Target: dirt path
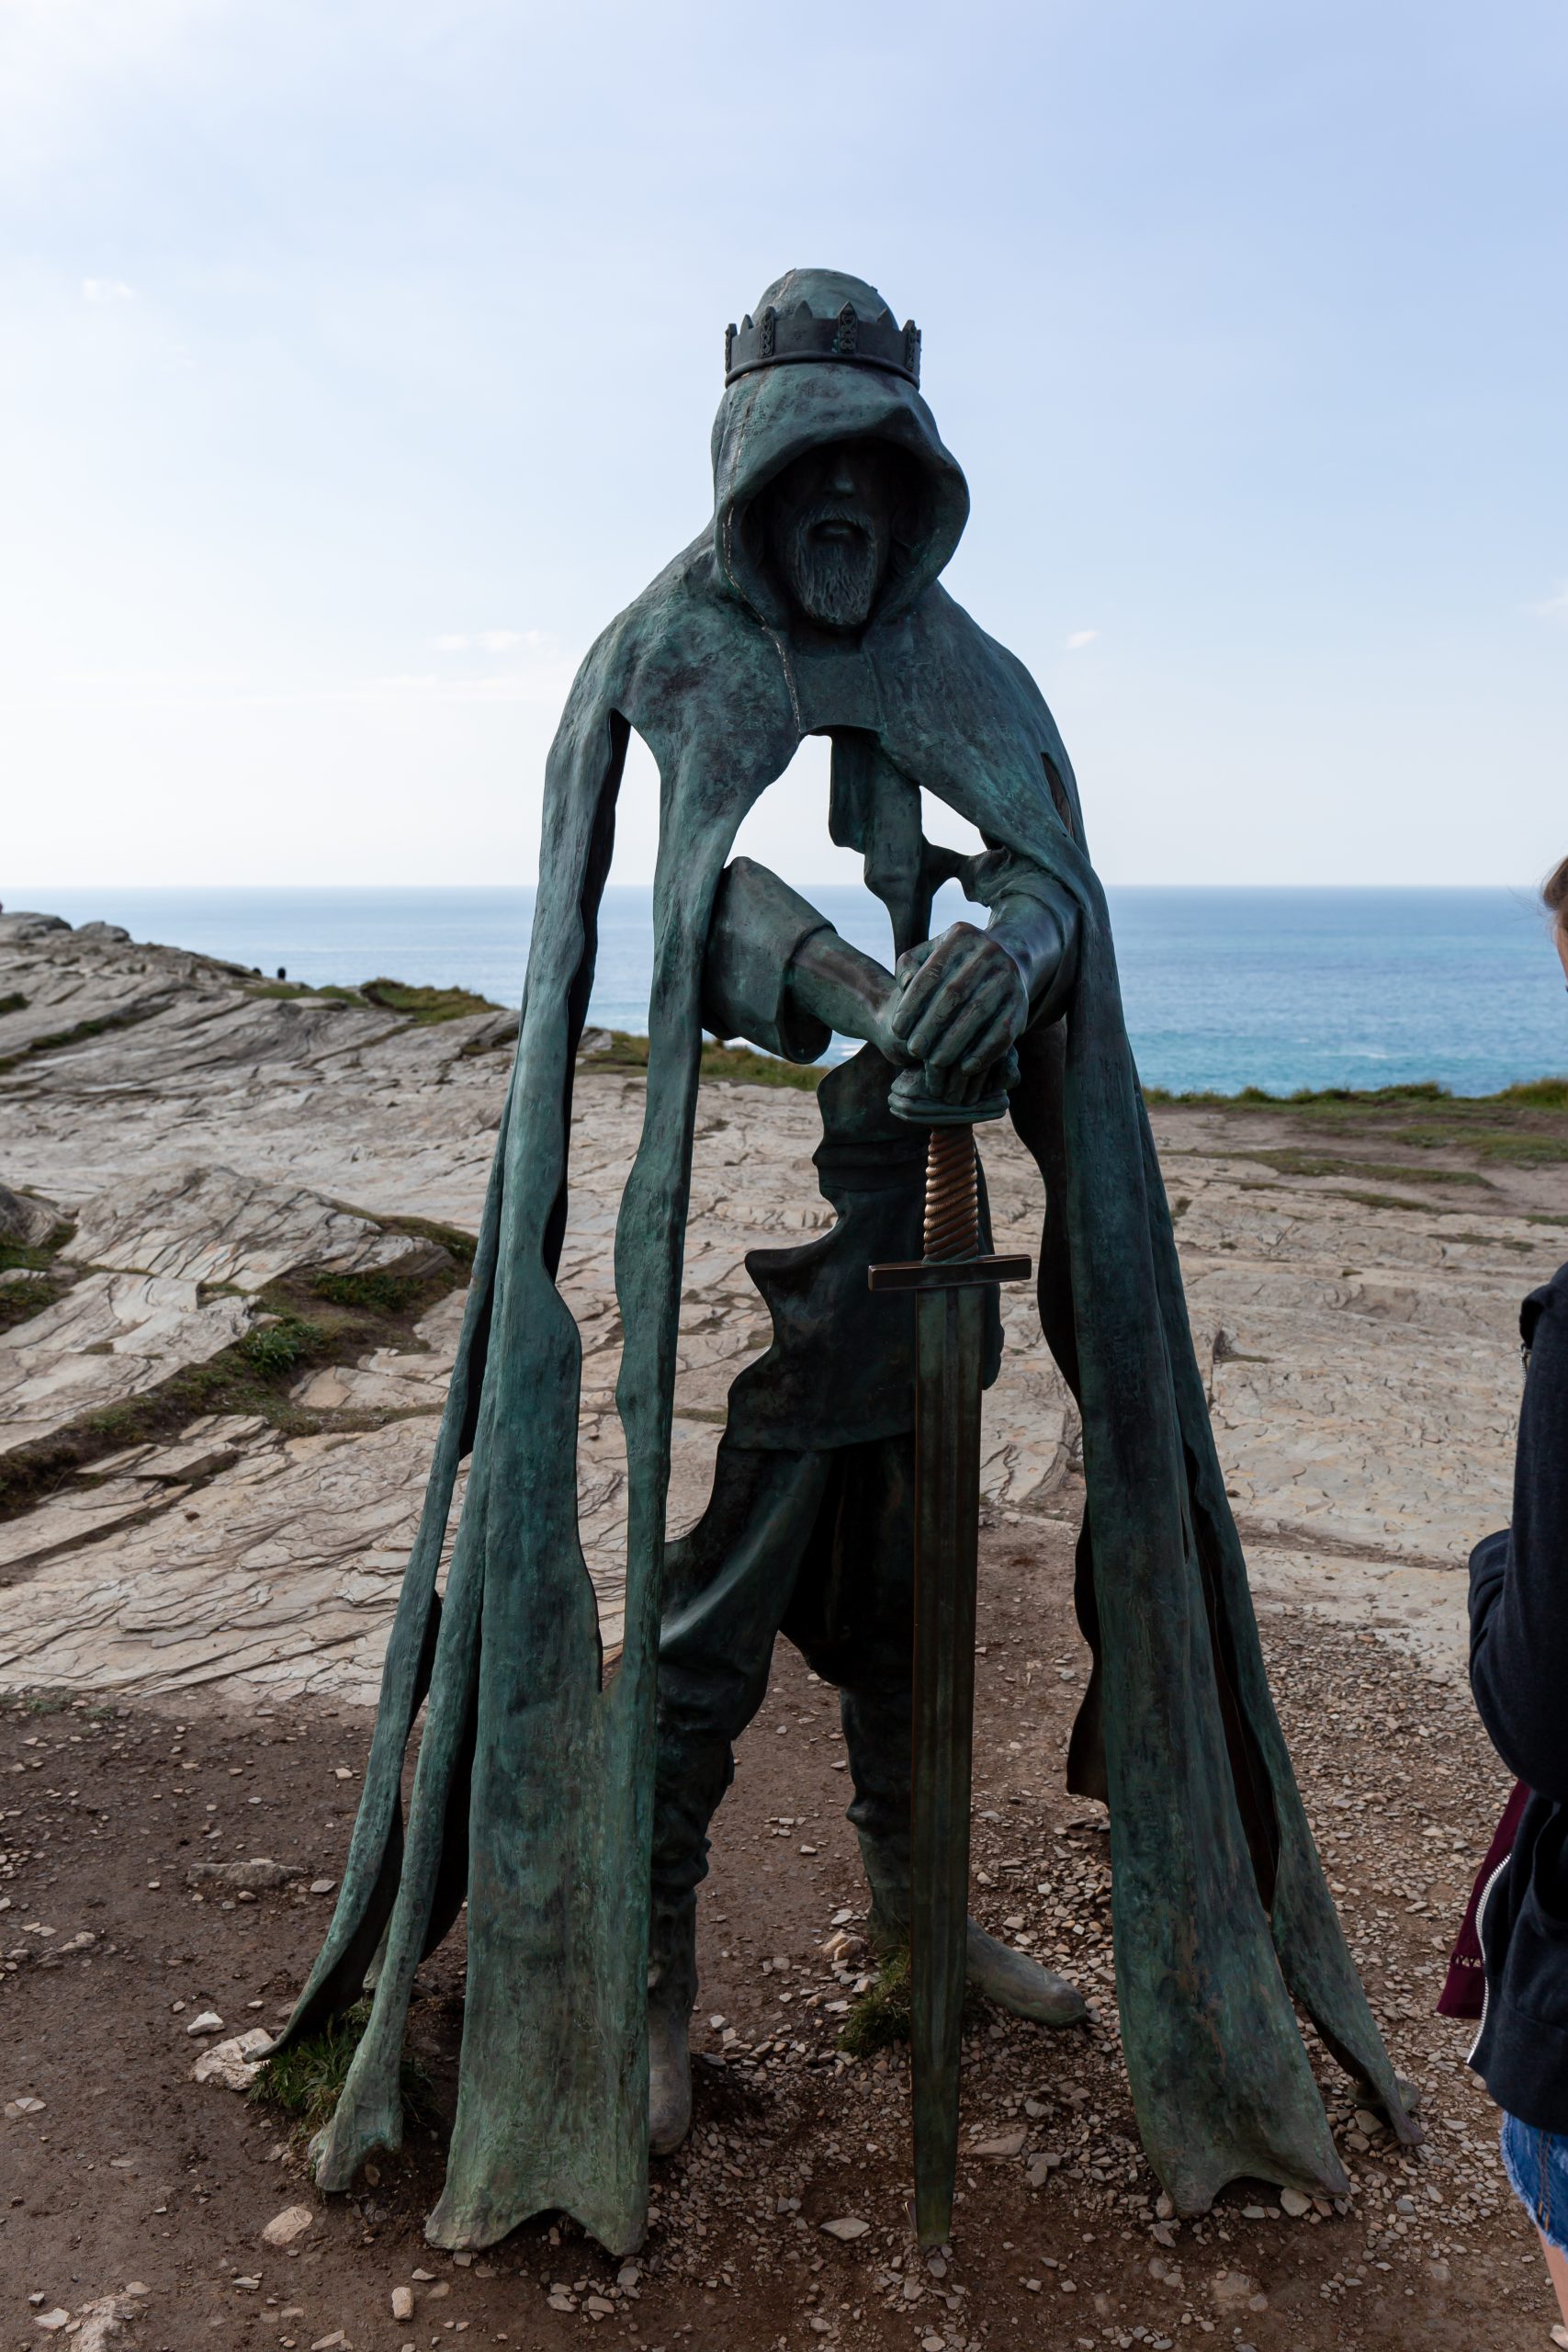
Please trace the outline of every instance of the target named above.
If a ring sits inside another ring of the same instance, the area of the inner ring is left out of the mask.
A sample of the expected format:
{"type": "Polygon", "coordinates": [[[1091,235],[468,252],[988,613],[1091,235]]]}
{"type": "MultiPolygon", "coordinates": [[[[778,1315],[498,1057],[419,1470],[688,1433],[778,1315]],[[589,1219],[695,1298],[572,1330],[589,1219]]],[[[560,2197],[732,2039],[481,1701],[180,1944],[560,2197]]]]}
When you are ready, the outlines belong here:
{"type": "Polygon", "coordinates": [[[688,2149],[656,2171],[655,2224],[637,2263],[621,2269],[573,2229],[537,2222],[472,2261],[434,2253],[421,2233],[438,2186],[462,2007],[460,1937],[423,1971],[413,2042],[433,2080],[434,2116],[350,2199],[318,2199],[277,2118],[221,2087],[192,2082],[191,2019],[215,2009],[228,2035],[279,2021],[320,1939],[345,1847],[370,1718],[299,1701],[243,1714],[123,1707],[7,1708],[0,1723],[0,1951],[7,1955],[0,2012],[0,2343],[37,2346],[41,2318],[136,2288],[128,2352],[186,2352],[196,2345],[436,2346],[458,2338],[551,2351],[595,2334],[638,2352],[789,2352],[818,2344],[942,2352],[1197,2343],[1307,2352],[1429,2344],[1441,2352],[1510,2352],[1545,2344],[1551,2312],[1542,2267],[1500,2176],[1485,2096],[1461,2065],[1467,2034],[1430,2014],[1451,1926],[1506,1789],[1461,1692],[1391,1639],[1268,1606],[1264,1637],[1310,1808],[1375,2007],[1401,2066],[1422,2083],[1429,2137],[1419,2159],[1358,2128],[1348,2086],[1323,2069],[1355,2194],[1292,2221],[1271,2190],[1237,2188],[1203,2224],[1163,2223],[1135,2136],[1113,2028],[1105,1839],[1099,1809],[1062,1796],[1062,1757],[1084,1657],[1070,1618],[1067,1520],[997,1529],[985,1538],[977,1764],[976,1912],[1077,1976],[1100,2005],[1094,2026],[1056,2036],[992,2018],[970,2043],[958,2227],[950,2265],[919,2260],[908,2230],[907,2078],[901,2056],[849,2064],[834,2049],[856,1954],[837,1973],[820,1949],[845,1911],[852,1934],[863,1909],[833,1699],[783,1649],[768,1702],[745,1742],[704,1895],[698,2125],[688,2149]],[[299,1867],[290,1889],[245,1899],[186,1883],[197,1862],[258,1855],[299,1867]],[[313,2217],[292,2249],[268,2248],[262,2228],[292,2204],[313,2217]],[[412,2288],[414,2317],[391,2316],[395,2286],[412,2288]]]}

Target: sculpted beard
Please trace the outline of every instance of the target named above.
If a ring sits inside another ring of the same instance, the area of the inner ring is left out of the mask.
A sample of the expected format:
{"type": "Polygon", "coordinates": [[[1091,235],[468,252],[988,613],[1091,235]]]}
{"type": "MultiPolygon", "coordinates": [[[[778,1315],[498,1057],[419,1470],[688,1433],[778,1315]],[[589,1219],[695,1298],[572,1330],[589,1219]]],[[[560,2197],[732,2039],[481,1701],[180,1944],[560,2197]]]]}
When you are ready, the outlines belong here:
{"type": "Polygon", "coordinates": [[[869,617],[885,562],[888,535],[885,523],[860,511],[824,502],[802,513],[785,534],[781,556],[790,587],[808,616],[824,627],[859,627],[869,617]]]}

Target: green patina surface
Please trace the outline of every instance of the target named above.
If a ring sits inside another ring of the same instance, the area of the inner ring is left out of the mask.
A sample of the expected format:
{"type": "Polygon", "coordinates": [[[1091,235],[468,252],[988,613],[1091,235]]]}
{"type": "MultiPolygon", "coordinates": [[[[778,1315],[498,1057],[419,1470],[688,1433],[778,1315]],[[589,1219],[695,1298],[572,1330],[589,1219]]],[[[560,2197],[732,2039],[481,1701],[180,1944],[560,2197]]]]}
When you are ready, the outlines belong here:
{"type": "MultiPolygon", "coordinates": [[[[1340,2193],[1346,2184],[1297,2021],[1296,2003],[1404,2136],[1414,2133],[1324,1882],[1273,1707],[1191,1343],[1166,1199],[1122,1022],[1109,924],[1066,751],[1032,680],[939,585],[968,510],[964,479],[908,377],[852,353],[738,375],[718,412],[713,523],[600,638],[574,684],[547,767],[540,879],[521,1033],[450,1395],[391,1642],[361,1807],[332,1927],[283,2042],[293,2048],[357,2002],[374,1960],[372,2009],[314,2154],[321,2186],[345,2188],[370,2150],[400,2141],[403,2035],[419,1962],[468,1904],[468,1975],[457,2118],[433,2239],[450,2247],[488,2245],[540,2209],[564,2208],[615,2253],[638,2243],[647,2216],[647,1980],[657,1648],[683,1238],[705,1023],[705,968],[725,865],[742,820],[811,732],[832,738],[836,820],[874,883],[911,859],[915,898],[958,856],[884,823],[921,787],[1076,910],[1077,966],[1066,1016],[1021,1035],[1012,1120],[1045,1180],[1039,1302],[1047,1340],[1081,1402],[1089,1517],[1077,1599],[1097,1666],[1071,1758],[1074,1785],[1109,1801],[1121,2034],[1145,2147],[1179,2212],[1200,2212],[1238,2175],[1340,2193]],[[568,1199],[571,1101],[623,764],[635,729],[660,766],[661,806],[643,1136],[619,1208],[615,1270],[626,1339],[618,1396],[628,1462],[625,1651],[607,1686],[576,1515],[580,1337],[556,1283],[568,1199]],[[871,439],[893,453],[908,488],[884,594],[857,643],[827,650],[798,637],[753,528],[756,502],[781,470],[814,449],[871,439]],[[444,1597],[435,1589],[460,1463],[471,1464],[444,1597]],[[422,1707],[425,1713],[406,1823],[400,1795],[404,1756],[422,1707]]],[[[793,272],[769,303],[811,302],[828,322],[879,300],[856,279],[793,272]]],[[[829,1245],[822,1291],[802,1272],[797,1314],[839,1335],[848,1277],[829,1245]]]]}

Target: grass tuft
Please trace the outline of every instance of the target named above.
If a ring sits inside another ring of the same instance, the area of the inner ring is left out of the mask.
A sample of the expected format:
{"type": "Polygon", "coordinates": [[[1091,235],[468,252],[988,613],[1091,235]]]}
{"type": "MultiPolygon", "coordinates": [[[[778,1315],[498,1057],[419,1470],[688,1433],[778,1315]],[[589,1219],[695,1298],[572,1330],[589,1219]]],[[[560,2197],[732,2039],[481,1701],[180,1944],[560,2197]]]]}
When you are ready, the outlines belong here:
{"type": "Polygon", "coordinates": [[[26,1010],[28,1000],[25,994],[19,991],[13,990],[0,996],[0,1016],[26,1010]]]}
{"type": "Polygon", "coordinates": [[[910,2040],[912,2014],[911,1960],[908,1947],[900,1947],[883,1962],[874,1984],[854,2001],[838,2037],[839,2047],[855,2058],[865,2058],[910,2040]]]}
{"type": "Polygon", "coordinates": [[[8,1712],[29,1717],[52,1715],[63,1713],[81,1703],[80,1695],[68,1689],[41,1687],[17,1692],[8,1701],[8,1712]]]}
{"type": "MultiPolygon", "coordinates": [[[[314,2132],[329,2120],[342,2094],[348,2071],[372,2011],[369,1999],[362,1999],[312,2037],[264,2062],[248,2087],[247,2098],[284,2113],[305,2133],[314,2132]]],[[[400,2084],[406,2117],[416,2122],[429,2112],[430,2084],[428,2075],[416,2061],[405,2054],[400,2066],[400,2084]]]]}
{"type": "Polygon", "coordinates": [[[285,1314],[274,1321],[255,1327],[234,1344],[233,1355],[265,1380],[276,1379],[310,1359],[321,1350],[325,1337],[318,1326],[296,1315],[285,1314]]]}

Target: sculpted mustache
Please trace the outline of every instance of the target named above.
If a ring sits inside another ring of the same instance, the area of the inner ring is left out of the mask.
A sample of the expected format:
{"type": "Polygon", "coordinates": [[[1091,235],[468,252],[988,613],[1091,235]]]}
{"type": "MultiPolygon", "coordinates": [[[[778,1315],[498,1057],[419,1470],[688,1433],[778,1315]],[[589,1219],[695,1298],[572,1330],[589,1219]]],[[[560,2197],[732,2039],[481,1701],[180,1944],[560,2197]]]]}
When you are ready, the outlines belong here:
{"type": "Polygon", "coordinates": [[[821,504],[811,509],[802,519],[800,528],[803,536],[809,536],[825,526],[840,524],[849,526],[863,537],[870,538],[873,535],[871,523],[863,512],[837,504],[821,504]]]}

